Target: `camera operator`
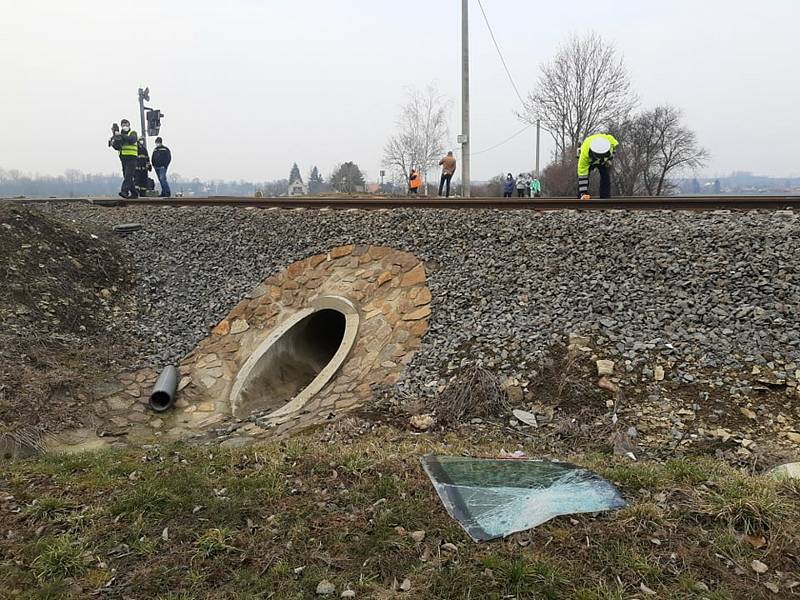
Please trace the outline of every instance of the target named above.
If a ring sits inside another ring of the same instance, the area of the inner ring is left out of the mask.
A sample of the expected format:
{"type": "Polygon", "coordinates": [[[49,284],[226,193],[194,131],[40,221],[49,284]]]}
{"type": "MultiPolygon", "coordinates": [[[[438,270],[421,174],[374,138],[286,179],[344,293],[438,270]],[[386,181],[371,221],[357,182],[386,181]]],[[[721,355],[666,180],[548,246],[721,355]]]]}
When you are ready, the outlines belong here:
{"type": "Polygon", "coordinates": [[[130,122],[126,119],[122,119],[118,127],[116,123],[112,125],[112,136],[108,143],[108,145],[118,151],[122,166],[123,176],[123,182],[119,195],[124,198],[137,198],[138,194],[135,185],[135,180],[137,161],[139,153],[137,143],[138,137],[136,132],[131,129],[130,122]]]}

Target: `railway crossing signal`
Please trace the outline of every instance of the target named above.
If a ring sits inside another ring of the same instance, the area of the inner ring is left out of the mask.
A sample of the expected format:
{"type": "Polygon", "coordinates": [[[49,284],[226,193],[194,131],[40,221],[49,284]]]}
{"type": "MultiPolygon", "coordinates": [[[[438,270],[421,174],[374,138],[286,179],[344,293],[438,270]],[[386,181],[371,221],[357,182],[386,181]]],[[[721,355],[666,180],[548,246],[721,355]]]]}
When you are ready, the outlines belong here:
{"type": "Polygon", "coordinates": [[[161,125],[160,119],[164,117],[164,114],[158,109],[147,109],[147,134],[150,136],[158,136],[161,125]]]}
{"type": "Polygon", "coordinates": [[[149,86],[143,89],[139,87],[138,96],[140,111],[141,135],[145,148],[147,148],[147,136],[158,136],[161,125],[161,119],[165,116],[159,109],[149,108],[143,104],[150,101],[150,93],[149,86]]]}

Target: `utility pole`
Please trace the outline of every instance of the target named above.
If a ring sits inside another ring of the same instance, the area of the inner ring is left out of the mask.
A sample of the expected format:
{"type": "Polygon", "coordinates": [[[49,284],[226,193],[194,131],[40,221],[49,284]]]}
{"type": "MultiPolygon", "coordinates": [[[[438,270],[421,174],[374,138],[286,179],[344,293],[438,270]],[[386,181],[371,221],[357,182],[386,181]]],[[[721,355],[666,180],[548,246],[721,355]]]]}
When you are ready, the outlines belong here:
{"type": "Polygon", "coordinates": [[[458,137],[462,147],[462,196],[466,198],[470,198],[470,125],[469,102],[469,27],[468,12],[469,0],[462,0],[462,134],[458,137]]]}
{"type": "Polygon", "coordinates": [[[540,175],[540,126],[541,122],[540,119],[537,119],[536,124],[536,161],[535,176],[538,178],[540,175]]]}
{"type": "Polygon", "coordinates": [[[147,148],[147,130],[145,126],[145,109],[144,102],[149,100],[149,86],[143,90],[142,88],[138,88],[138,96],[140,112],[140,119],[141,127],[139,135],[143,142],[145,149],[147,148]]]}

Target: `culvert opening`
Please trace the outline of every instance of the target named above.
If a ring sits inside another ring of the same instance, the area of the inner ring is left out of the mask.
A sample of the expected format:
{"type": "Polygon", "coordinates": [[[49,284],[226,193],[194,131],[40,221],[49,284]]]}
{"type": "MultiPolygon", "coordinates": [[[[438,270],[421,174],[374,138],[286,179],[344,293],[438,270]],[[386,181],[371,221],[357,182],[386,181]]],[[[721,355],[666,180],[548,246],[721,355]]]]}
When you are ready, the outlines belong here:
{"type": "Polygon", "coordinates": [[[172,407],[172,398],[166,391],[157,391],[152,393],[149,402],[152,409],[157,412],[163,412],[172,407]]]}
{"type": "MultiPolygon", "coordinates": [[[[265,341],[252,355],[240,372],[231,397],[233,413],[239,416],[256,412],[272,412],[287,408],[290,403],[300,406],[317,392],[333,377],[354,343],[358,322],[358,312],[348,303],[338,307],[327,307],[304,311],[265,341]]],[[[328,299],[327,304],[337,304],[336,300],[328,299]]]]}

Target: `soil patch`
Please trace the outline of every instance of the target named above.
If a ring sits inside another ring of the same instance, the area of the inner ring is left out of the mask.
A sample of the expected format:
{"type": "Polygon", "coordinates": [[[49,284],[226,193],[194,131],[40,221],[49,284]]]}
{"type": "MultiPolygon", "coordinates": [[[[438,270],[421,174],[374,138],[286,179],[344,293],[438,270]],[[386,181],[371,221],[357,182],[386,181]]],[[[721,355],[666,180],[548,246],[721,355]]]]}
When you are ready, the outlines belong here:
{"type": "Polygon", "coordinates": [[[21,204],[4,203],[0,205],[0,274],[4,283],[0,288],[0,416],[0,435],[22,436],[34,439],[41,434],[85,425],[87,417],[84,408],[89,399],[88,390],[123,361],[129,350],[120,334],[133,311],[132,291],[132,272],[125,252],[112,234],[63,221],[21,204]]]}

